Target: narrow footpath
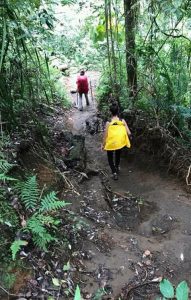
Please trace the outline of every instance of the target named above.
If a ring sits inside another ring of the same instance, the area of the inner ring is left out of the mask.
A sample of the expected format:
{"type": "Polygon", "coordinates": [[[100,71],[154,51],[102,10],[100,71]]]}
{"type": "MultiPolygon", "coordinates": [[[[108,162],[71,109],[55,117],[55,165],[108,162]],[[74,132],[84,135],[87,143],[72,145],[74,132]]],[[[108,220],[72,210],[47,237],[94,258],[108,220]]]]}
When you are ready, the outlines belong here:
{"type": "MultiPolygon", "coordinates": [[[[175,285],[185,279],[191,287],[191,223],[190,219],[191,211],[191,197],[186,191],[182,183],[175,177],[167,173],[166,169],[160,170],[153,158],[142,153],[136,153],[132,150],[123,151],[119,181],[113,181],[110,177],[110,172],[107,162],[106,153],[101,151],[100,147],[102,138],[102,132],[92,135],[87,132],[85,124],[87,119],[96,116],[95,87],[98,83],[98,73],[91,72],[87,75],[92,78],[93,100],[90,95],[91,102],[88,108],[84,106],[84,111],[80,112],[75,108],[71,109],[68,121],[73,133],[85,136],[86,155],[87,163],[96,173],[84,179],[79,185],[79,196],[71,198],[73,209],[84,217],[84,221],[90,225],[89,235],[83,240],[84,258],[83,264],[84,268],[80,278],[82,289],[88,300],[104,289],[107,293],[104,299],[151,299],[155,299],[157,293],[154,282],[159,281],[161,277],[168,278],[175,285]]],[[[70,78],[68,88],[75,89],[74,78],[70,78]]],[[[77,94],[71,94],[71,100],[74,104],[77,94]]]]}

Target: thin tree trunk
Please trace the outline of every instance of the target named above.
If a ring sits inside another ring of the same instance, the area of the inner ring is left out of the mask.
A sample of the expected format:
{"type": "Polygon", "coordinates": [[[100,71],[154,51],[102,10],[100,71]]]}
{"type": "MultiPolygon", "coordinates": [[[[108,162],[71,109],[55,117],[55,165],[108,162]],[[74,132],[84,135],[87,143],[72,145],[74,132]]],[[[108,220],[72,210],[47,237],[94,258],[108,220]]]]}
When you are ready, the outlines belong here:
{"type": "Polygon", "coordinates": [[[119,65],[119,85],[121,90],[122,84],[122,64],[121,55],[120,50],[121,52],[119,45],[119,33],[118,26],[119,22],[118,7],[118,0],[115,0],[115,19],[116,19],[115,23],[116,39],[116,44],[118,53],[119,65]]]}
{"type": "Polygon", "coordinates": [[[113,74],[114,82],[113,86],[115,97],[118,98],[118,94],[117,77],[117,71],[116,62],[115,51],[114,42],[113,31],[112,26],[113,28],[112,19],[112,15],[111,4],[111,0],[109,0],[108,7],[109,5],[109,22],[110,28],[109,33],[110,31],[111,48],[112,56],[111,54],[112,60],[113,74]]]}
{"type": "Polygon", "coordinates": [[[129,92],[129,96],[132,101],[132,104],[134,104],[134,101],[137,94],[137,63],[135,53],[135,20],[136,22],[135,9],[133,8],[134,4],[135,6],[136,0],[124,0],[124,6],[125,22],[125,26],[126,46],[126,63],[127,77],[127,81],[129,92]]]}
{"type": "Polygon", "coordinates": [[[110,49],[109,34],[109,30],[108,26],[109,28],[108,23],[109,25],[108,18],[108,4],[107,0],[105,0],[105,25],[106,31],[107,47],[107,54],[108,58],[109,70],[110,82],[111,86],[113,85],[112,70],[111,64],[110,49]]]}

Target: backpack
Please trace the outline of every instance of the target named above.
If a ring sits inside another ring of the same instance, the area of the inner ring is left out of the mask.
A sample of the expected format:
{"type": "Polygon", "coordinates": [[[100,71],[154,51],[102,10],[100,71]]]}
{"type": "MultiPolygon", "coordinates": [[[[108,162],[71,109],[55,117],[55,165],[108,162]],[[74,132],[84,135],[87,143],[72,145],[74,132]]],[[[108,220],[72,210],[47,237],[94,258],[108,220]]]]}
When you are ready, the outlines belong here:
{"type": "Polygon", "coordinates": [[[118,120],[113,120],[113,121],[109,123],[107,135],[106,140],[106,144],[104,150],[112,151],[113,150],[117,150],[122,148],[126,146],[126,147],[130,148],[131,146],[127,133],[125,125],[122,121],[118,120]]]}

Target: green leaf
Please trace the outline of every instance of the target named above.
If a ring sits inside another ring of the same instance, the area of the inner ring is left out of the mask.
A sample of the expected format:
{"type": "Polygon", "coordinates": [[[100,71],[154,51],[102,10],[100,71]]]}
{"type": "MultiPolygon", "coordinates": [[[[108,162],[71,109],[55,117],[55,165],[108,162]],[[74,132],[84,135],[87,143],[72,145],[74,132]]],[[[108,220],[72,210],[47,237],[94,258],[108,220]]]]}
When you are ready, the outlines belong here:
{"type": "Polygon", "coordinates": [[[174,296],[174,289],[170,281],[166,279],[163,279],[160,283],[160,291],[164,297],[168,298],[167,299],[175,297],[174,296]]]}
{"type": "Polygon", "coordinates": [[[57,278],[52,278],[52,281],[55,286],[60,286],[59,279],[57,278]]]}
{"type": "Polygon", "coordinates": [[[186,281],[183,281],[179,283],[176,289],[176,296],[177,300],[188,300],[188,297],[189,289],[187,284],[186,281]]]}
{"type": "Polygon", "coordinates": [[[68,261],[66,265],[64,265],[63,269],[64,271],[68,271],[70,268],[70,262],[68,261]]]}
{"type": "Polygon", "coordinates": [[[12,259],[15,260],[17,252],[21,249],[21,246],[24,246],[28,244],[28,242],[23,240],[17,239],[19,240],[15,240],[12,244],[11,247],[12,255],[12,259]]]}
{"type": "Polygon", "coordinates": [[[77,286],[75,292],[74,300],[81,300],[81,298],[80,289],[78,285],[77,286]]]}

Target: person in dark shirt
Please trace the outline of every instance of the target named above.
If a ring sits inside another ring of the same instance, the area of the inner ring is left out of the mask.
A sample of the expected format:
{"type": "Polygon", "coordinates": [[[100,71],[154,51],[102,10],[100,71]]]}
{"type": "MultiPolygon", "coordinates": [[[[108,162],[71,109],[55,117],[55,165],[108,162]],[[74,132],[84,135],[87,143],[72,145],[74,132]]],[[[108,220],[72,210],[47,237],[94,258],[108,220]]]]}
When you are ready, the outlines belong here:
{"type": "Polygon", "coordinates": [[[86,75],[85,76],[85,72],[86,71],[82,70],[81,69],[80,74],[77,78],[76,85],[77,83],[77,91],[79,95],[79,100],[77,106],[78,104],[78,108],[81,112],[83,110],[82,99],[83,94],[84,94],[86,101],[86,105],[89,106],[88,92],[89,90],[88,79],[86,75]]]}

